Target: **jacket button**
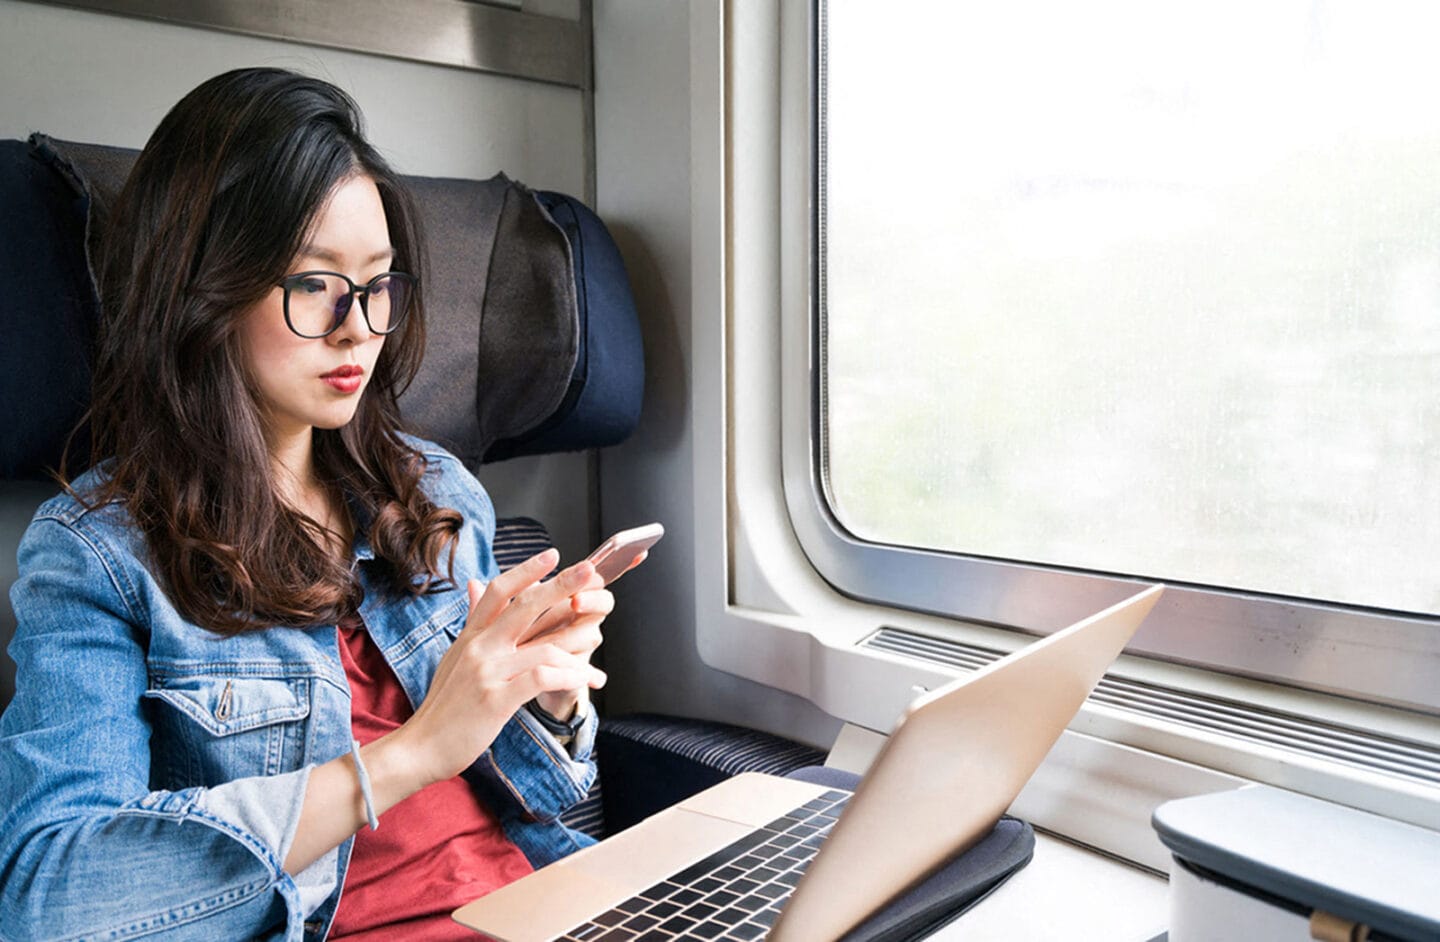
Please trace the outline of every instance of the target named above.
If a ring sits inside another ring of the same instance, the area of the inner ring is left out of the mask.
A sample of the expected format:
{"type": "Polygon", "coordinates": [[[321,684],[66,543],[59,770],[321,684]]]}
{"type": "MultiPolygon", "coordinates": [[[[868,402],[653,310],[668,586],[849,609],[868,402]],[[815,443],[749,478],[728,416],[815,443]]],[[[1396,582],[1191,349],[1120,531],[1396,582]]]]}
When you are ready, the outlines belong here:
{"type": "Polygon", "coordinates": [[[233,681],[227,680],[225,687],[224,687],[218,703],[214,710],[214,716],[217,721],[224,722],[231,716],[231,704],[233,693],[233,681]]]}

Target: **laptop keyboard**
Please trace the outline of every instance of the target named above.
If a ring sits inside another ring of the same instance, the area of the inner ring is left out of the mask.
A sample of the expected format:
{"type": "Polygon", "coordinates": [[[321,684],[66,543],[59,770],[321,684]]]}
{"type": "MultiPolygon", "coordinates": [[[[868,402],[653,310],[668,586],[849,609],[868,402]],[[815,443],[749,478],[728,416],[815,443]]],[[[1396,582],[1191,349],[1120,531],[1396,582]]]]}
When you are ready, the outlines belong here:
{"type": "Polygon", "coordinates": [[[848,800],[850,793],[832,789],[665,880],[560,936],[563,942],[668,942],[675,939],[756,940],[765,936],[848,800]]]}

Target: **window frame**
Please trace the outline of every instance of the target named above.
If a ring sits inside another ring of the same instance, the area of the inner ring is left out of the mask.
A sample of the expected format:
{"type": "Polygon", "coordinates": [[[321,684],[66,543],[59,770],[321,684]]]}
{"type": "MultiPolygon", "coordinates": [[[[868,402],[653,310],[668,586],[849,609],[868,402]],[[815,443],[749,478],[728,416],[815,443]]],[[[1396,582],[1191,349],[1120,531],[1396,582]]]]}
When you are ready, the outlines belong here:
{"type": "MultiPolygon", "coordinates": [[[[809,263],[804,348],[792,332],[781,354],[786,360],[782,396],[795,398],[801,357],[809,381],[804,383],[805,448],[793,443],[801,432],[793,418],[786,430],[782,475],[788,513],[805,556],[829,585],[851,599],[1041,634],[1066,626],[1079,612],[1100,610],[1156,580],[865,541],[848,532],[831,508],[822,460],[825,274],[824,268],[822,68],[826,65],[822,40],[824,0],[814,0],[808,20],[808,113],[803,157],[797,144],[797,129],[781,119],[783,173],[795,174],[802,159],[807,222],[803,252],[809,263]]],[[[1170,590],[1126,651],[1204,669],[1435,714],[1440,712],[1440,618],[1169,581],[1170,590]]],[[[793,294],[787,294],[783,317],[799,318],[793,294]]],[[[782,207],[781,216],[798,211],[794,199],[782,207]]],[[[803,412],[792,402],[787,417],[803,412]]],[[[781,238],[796,239],[794,226],[781,238]]],[[[787,242],[781,250],[803,251],[787,242]]]]}

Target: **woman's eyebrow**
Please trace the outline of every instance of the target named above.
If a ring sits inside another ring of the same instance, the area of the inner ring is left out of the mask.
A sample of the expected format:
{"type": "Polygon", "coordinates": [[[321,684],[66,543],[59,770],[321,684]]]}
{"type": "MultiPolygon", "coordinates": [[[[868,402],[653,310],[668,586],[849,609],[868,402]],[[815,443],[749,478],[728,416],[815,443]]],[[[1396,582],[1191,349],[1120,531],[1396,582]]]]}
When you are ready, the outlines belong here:
{"type": "MultiPolygon", "coordinates": [[[[338,267],[343,263],[344,259],[337,253],[325,248],[313,245],[305,245],[300,250],[299,257],[315,259],[338,267]]],[[[377,251],[360,262],[363,267],[384,260],[393,259],[395,252],[394,246],[388,246],[383,249],[377,251]]]]}

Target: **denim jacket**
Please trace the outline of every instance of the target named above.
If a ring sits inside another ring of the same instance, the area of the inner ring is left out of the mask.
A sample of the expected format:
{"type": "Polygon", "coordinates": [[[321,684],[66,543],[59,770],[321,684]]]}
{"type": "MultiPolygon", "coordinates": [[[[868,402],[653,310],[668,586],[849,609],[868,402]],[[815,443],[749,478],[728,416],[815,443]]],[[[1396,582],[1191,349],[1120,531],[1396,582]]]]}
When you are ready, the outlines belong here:
{"type": "MultiPolygon", "coordinates": [[[[118,504],[89,509],[63,494],[41,506],[21,542],[12,600],[19,624],[9,652],[17,664],[17,693],[0,722],[0,939],[251,939],[324,939],[338,902],[353,840],[348,840],[293,878],[282,871],[313,766],[350,752],[350,694],[333,626],[271,629],[223,639],[184,620],[149,571],[143,536],[118,504]]],[[[435,504],[456,509],[465,517],[453,563],[456,588],[417,597],[387,592],[371,571],[373,555],[361,520],[353,549],[365,594],[360,616],[414,705],[424,700],[435,667],[463,625],[468,609],[465,580],[494,578],[494,514],[488,495],[457,459],[430,443],[412,439],[428,460],[424,488],[435,504]]],[[[592,841],[557,822],[557,815],[584,796],[593,778],[594,713],[567,750],[524,709],[465,774],[533,865],[540,866],[592,841]]],[[[74,483],[79,493],[95,483],[94,470],[74,483]]]]}

